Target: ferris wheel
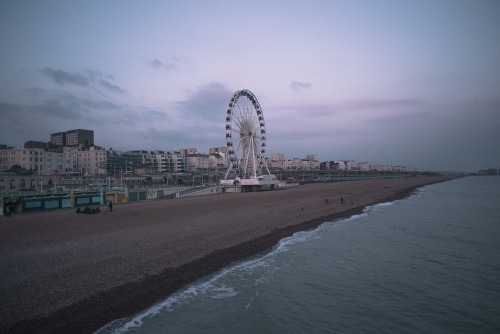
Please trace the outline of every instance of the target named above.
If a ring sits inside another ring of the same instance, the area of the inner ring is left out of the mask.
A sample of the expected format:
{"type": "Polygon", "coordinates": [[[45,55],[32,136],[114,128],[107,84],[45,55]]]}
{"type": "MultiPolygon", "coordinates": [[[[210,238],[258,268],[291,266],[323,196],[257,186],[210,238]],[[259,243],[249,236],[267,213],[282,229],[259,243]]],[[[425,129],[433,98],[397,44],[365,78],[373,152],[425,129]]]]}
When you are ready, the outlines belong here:
{"type": "Polygon", "coordinates": [[[234,174],[234,178],[251,179],[256,179],[263,174],[267,169],[267,174],[271,174],[270,173],[265,161],[266,157],[266,132],[264,118],[259,102],[253,93],[248,90],[240,90],[235,92],[229,102],[226,117],[226,140],[228,152],[229,167],[225,177],[227,179],[231,172],[234,174]]]}

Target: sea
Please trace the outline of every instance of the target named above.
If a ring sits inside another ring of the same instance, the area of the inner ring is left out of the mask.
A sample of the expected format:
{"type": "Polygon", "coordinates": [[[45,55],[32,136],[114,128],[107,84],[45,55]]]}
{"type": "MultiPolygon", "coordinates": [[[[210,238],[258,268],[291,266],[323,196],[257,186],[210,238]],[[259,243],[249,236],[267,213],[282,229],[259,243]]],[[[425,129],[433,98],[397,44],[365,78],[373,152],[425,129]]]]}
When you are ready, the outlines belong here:
{"type": "Polygon", "coordinates": [[[500,176],[471,176],[419,188],[407,198],[367,207],[363,213],[349,218],[326,222],[314,230],[299,232],[282,240],[268,252],[235,264],[196,282],[148,309],[130,318],[115,320],[96,333],[500,333],[500,176]]]}

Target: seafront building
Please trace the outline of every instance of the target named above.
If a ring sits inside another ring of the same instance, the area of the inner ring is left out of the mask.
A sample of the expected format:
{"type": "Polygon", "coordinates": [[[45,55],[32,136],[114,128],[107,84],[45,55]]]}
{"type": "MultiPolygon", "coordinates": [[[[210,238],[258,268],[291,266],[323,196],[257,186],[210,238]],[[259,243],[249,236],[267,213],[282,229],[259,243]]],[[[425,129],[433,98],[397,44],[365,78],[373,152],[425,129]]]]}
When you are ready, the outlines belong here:
{"type": "Polygon", "coordinates": [[[78,146],[89,147],[94,145],[94,133],[92,130],[77,129],[71,130],[64,132],[54,133],[50,135],[50,143],[56,146],[64,147],[69,146],[78,146]]]}
{"type": "MultiPolygon", "coordinates": [[[[165,175],[202,174],[211,175],[224,174],[228,168],[228,147],[215,147],[209,149],[209,154],[199,153],[196,148],[182,148],[176,151],[148,150],[120,151],[111,148],[107,150],[94,144],[94,134],[93,130],[76,129],[50,134],[50,141],[46,142],[30,140],[25,143],[23,148],[14,148],[0,143],[0,191],[24,189],[37,189],[45,187],[54,187],[57,183],[57,177],[65,176],[74,177],[117,177],[135,175],[165,175]]],[[[319,162],[316,154],[309,154],[304,159],[298,158],[286,159],[284,153],[272,153],[270,159],[266,159],[267,166],[274,171],[313,171],[318,170],[374,172],[410,172],[414,170],[405,167],[364,163],[352,160],[340,160],[319,162]]]]}
{"type": "Polygon", "coordinates": [[[63,169],[63,157],[61,153],[50,151],[43,149],[24,149],[12,148],[5,150],[0,150],[0,172],[8,170],[15,166],[18,166],[23,169],[37,175],[44,175],[51,174],[63,169]]]}

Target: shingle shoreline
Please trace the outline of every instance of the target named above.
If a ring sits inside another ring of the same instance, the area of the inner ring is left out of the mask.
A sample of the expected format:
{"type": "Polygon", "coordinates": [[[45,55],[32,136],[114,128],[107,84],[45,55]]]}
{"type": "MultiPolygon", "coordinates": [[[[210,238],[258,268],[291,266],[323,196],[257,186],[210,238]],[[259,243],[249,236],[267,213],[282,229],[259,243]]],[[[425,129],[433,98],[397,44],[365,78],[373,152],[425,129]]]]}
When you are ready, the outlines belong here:
{"type": "Polygon", "coordinates": [[[62,332],[85,333],[93,332],[115,319],[131,316],[161,301],[177,290],[232,263],[269,250],[282,239],[296,232],[314,228],[325,222],[362,213],[366,206],[405,197],[418,187],[451,179],[445,176],[421,177],[404,179],[367,180],[305,185],[279,191],[252,193],[211,195],[167,201],[156,201],[114,207],[112,212],[105,211],[95,215],[76,215],[73,211],[16,215],[12,218],[0,217],[0,267],[2,277],[0,281],[0,332],[62,332]],[[341,204],[340,197],[345,199],[346,204],[341,204]]]}

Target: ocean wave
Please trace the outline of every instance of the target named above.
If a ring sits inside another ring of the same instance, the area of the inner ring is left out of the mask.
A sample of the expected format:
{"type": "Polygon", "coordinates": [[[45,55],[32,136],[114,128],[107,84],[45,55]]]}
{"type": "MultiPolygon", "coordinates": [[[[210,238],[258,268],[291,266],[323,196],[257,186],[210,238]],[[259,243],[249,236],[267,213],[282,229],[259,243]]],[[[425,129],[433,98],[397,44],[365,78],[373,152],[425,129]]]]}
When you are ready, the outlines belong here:
{"type": "MultiPolygon", "coordinates": [[[[125,318],[116,320],[110,323],[96,332],[98,334],[118,334],[127,332],[135,327],[141,327],[144,321],[153,317],[161,312],[172,311],[184,304],[190,302],[200,295],[216,299],[231,298],[239,294],[233,287],[217,284],[218,281],[229,275],[233,275],[241,279],[250,278],[255,280],[253,273],[267,267],[274,271],[273,265],[274,259],[280,254],[289,251],[290,247],[295,244],[310,241],[311,239],[320,238],[322,229],[329,229],[358,219],[367,216],[370,211],[376,209],[393,205],[396,201],[392,201],[373,205],[365,208],[363,213],[329,222],[324,223],[312,230],[295,232],[292,236],[281,239],[277,245],[269,252],[234,264],[215,273],[207,277],[201,279],[191,284],[185,288],[173,294],[161,302],[130,318],[125,318]]],[[[248,282],[255,284],[259,283],[257,278],[257,282],[248,282]]]]}

